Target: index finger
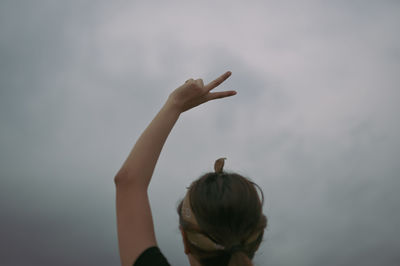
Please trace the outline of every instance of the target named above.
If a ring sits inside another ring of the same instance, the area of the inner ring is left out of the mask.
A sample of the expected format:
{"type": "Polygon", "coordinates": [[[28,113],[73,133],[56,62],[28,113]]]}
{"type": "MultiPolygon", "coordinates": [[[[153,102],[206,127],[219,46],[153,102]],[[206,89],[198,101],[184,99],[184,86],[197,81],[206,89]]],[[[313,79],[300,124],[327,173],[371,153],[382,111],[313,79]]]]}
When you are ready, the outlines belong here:
{"type": "Polygon", "coordinates": [[[228,78],[232,73],[229,71],[228,71],[222,75],[205,86],[205,89],[206,87],[207,91],[209,91],[213,89],[218,86],[228,78]]]}

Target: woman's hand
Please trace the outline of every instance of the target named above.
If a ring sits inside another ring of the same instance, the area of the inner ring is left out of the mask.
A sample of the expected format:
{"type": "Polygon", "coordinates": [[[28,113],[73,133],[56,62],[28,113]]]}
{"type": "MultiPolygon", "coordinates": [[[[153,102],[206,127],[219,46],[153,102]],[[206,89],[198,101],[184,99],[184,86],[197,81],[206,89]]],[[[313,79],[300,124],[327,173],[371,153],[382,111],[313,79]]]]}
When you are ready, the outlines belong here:
{"type": "Polygon", "coordinates": [[[191,79],[187,80],[184,84],[173,91],[169,96],[167,103],[171,104],[178,109],[180,113],[182,113],[190,109],[208,101],[216,99],[221,98],[232,96],[236,94],[236,91],[209,92],[213,89],[219,85],[224,81],[231,75],[230,70],[222,75],[218,78],[206,85],[204,85],[202,79],[195,80],[191,79]]]}

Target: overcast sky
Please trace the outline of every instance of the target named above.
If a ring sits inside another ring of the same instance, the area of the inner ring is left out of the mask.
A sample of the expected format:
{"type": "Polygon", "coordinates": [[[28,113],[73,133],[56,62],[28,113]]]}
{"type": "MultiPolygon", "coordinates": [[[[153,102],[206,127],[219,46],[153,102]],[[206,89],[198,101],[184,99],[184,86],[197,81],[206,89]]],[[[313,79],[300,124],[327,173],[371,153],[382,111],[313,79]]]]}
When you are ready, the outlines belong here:
{"type": "Polygon", "coordinates": [[[255,264],[277,266],[400,265],[400,223],[400,146],[399,91],[400,73],[399,1],[147,1],[3,1],[0,7],[0,265],[119,265],[115,210],[115,190],[113,179],[138,137],[174,89],[190,78],[203,78],[207,83],[229,69],[233,74],[218,90],[237,90],[236,96],[203,105],[183,114],[168,139],[156,167],[150,188],[150,197],[159,246],[173,266],[188,265],[178,228],[178,219],[175,209],[191,181],[212,169],[215,158],[228,157],[224,169],[248,176],[262,187],[265,195],[264,211],[270,220],[264,240],[254,260],[255,264]]]}

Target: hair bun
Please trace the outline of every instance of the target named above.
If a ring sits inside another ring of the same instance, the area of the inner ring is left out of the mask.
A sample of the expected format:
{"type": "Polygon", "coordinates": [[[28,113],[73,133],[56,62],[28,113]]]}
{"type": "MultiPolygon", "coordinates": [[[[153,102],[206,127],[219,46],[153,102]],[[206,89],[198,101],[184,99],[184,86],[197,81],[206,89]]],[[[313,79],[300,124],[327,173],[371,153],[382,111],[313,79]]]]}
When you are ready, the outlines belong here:
{"type": "Polygon", "coordinates": [[[226,160],[226,158],[224,157],[222,158],[220,158],[215,161],[214,167],[215,173],[221,173],[223,172],[224,160],[226,160]]]}

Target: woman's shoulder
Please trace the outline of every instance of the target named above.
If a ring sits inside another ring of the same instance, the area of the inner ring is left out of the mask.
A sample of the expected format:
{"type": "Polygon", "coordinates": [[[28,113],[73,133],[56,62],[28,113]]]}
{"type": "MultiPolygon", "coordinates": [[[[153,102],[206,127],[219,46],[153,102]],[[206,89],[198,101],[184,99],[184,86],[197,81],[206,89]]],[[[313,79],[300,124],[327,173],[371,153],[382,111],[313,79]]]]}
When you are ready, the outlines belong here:
{"type": "Polygon", "coordinates": [[[141,254],[134,263],[133,266],[145,266],[149,265],[158,266],[171,266],[168,262],[164,255],[162,253],[158,246],[152,246],[143,251],[141,254]]]}

